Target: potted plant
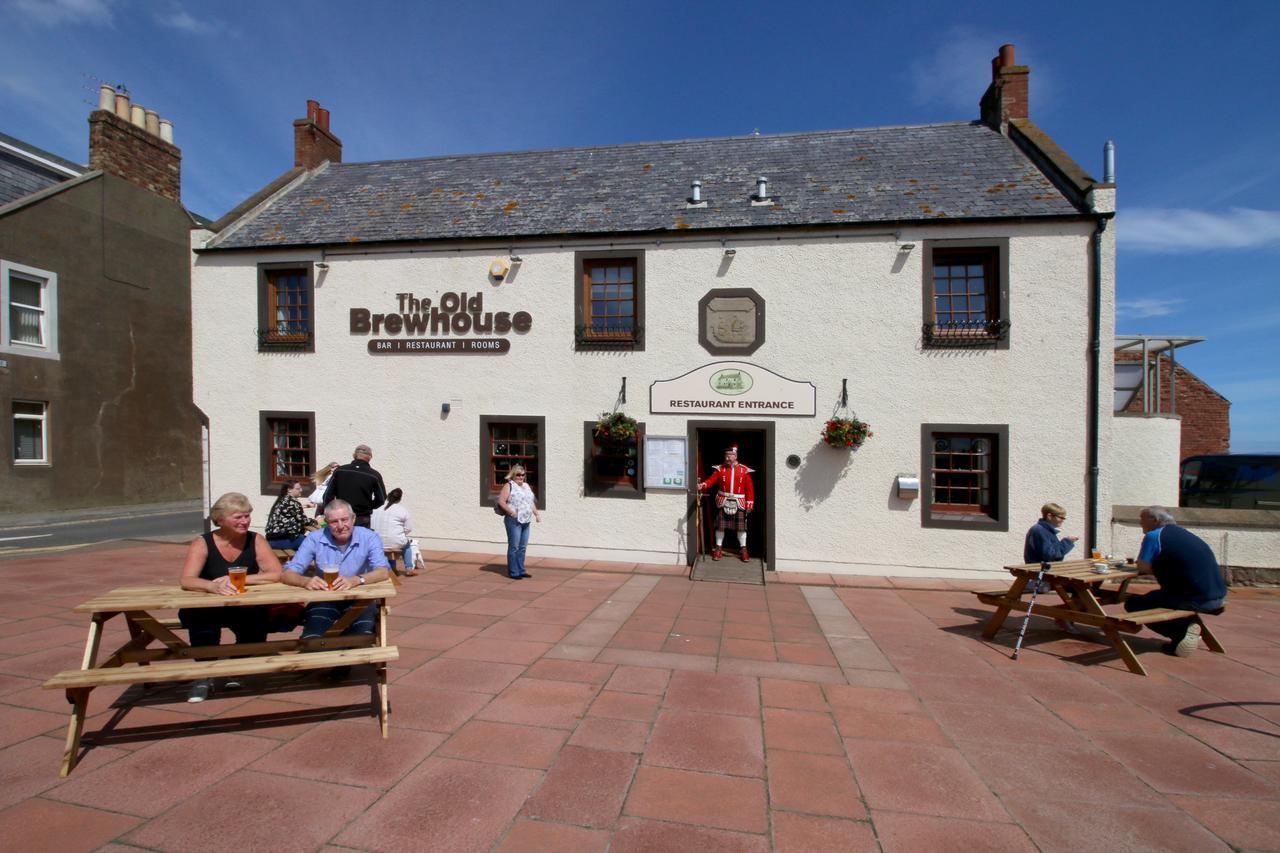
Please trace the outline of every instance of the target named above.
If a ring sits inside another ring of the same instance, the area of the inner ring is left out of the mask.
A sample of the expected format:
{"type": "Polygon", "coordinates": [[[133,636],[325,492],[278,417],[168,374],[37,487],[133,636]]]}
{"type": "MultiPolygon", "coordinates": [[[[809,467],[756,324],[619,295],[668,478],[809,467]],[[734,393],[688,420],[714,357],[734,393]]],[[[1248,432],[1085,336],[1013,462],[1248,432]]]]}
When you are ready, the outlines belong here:
{"type": "Polygon", "coordinates": [[[869,424],[854,417],[834,417],[826,421],[821,437],[826,444],[833,447],[842,448],[858,447],[868,438],[873,436],[869,424]]]}
{"type": "Polygon", "coordinates": [[[619,411],[601,413],[595,427],[595,432],[598,439],[603,442],[622,443],[634,443],[636,439],[638,424],[636,420],[619,411]]]}

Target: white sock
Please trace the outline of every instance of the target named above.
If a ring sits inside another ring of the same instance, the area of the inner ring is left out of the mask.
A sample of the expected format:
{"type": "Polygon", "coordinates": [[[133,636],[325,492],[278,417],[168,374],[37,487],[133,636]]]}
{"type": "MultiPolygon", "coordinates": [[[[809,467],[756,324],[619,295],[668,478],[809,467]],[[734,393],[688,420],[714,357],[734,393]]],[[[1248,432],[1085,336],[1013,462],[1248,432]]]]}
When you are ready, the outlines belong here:
{"type": "Polygon", "coordinates": [[[724,531],[716,531],[715,536],[715,544],[716,548],[723,548],[724,531]]]}

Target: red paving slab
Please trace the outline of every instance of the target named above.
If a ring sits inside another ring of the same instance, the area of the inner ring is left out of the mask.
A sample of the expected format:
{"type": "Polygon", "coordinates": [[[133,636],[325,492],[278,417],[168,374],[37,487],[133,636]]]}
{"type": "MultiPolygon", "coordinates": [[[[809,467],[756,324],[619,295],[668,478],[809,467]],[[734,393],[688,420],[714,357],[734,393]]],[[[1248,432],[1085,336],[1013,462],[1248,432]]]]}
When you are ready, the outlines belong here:
{"type": "MultiPolygon", "coordinates": [[[[1006,850],[1280,849],[1280,628],[1280,594],[1246,592],[1214,626],[1232,654],[1165,658],[1152,637],[1135,641],[1151,677],[1132,676],[1116,660],[1075,658],[1099,645],[1061,636],[1047,623],[1034,625],[1020,661],[1011,661],[1012,633],[981,641],[981,611],[962,585],[950,581],[836,578],[836,597],[852,614],[837,637],[825,637],[799,582],[831,584],[830,576],[772,578],[767,588],[688,582],[675,569],[551,560],[534,561],[536,579],[516,584],[500,576],[493,555],[433,553],[428,571],[404,582],[392,606],[391,635],[402,655],[391,668],[391,738],[381,739],[364,681],[332,686],[315,677],[292,689],[221,691],[202,705],[188,705],[181,685],[149,694],[122,714],[108,707],[123,691],[95,691],[81,764],[66,781],[56,777],[68,709],[61,695],[38,687],[53,671],[78,666],[86,622],[72,606],[119,584],[171,582],[185,550],[182,545],[110,544],[112,572],[86,578],[82,551],[0,561],[0,571],[36,571],[46,580],[45,595],[24,598],[26,618],[0,621],[0,834],[12,849],[202,849],[526,851],[825,851],[953,849],[1006,850]],[[208,803],[238,797],[273,805],[229,823],[208,803]],[[619,624],[617,602],[587,619],[610,599],[635,608],[619,624]]],[[[124,641],[122,625],[110,625],[103,646],[124,641]]]]}
{"type": "Polygon", "coordinates": [[[559,760],[547,775],[542,785],[524,807],[523,814],[528,817],[590,827],[610,828],[616,823],[638,762],[637,756],[628,753],[569,746],[561,752],[559,760]]]}
{"type": "Polygon", "coordinates": [[[821,817],[810,815],[775,812],[772,817],[773,850],[777,853],[824,853],[828,851],[841,851],[845,853],[876,853],[880,850],[870,823],[821,817]]]}

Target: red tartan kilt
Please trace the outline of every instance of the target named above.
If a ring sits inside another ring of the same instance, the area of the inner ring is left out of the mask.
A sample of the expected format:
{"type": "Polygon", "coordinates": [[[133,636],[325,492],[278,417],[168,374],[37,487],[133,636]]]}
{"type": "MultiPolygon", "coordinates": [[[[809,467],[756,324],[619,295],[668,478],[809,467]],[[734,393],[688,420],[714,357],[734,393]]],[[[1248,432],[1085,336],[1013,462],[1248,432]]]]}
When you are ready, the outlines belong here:
{"type": "Polygon", "coordinates": [[[740,532],[746,532],[748,528],[747,525],[747,517],[748,513],[740,507],[737,513],[732,516],[728,516],[721,510],[717,507],[714,528],[717,531],[733,530],[740,532]]]}

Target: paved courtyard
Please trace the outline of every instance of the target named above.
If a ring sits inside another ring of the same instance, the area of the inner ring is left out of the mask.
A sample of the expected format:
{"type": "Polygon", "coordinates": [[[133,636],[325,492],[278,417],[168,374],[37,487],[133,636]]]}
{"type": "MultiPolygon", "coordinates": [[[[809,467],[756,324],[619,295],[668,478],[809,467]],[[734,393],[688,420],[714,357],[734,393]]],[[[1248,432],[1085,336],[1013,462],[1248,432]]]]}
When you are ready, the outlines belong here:
{"type": "Polygon", "coordinates": [[[0,618],[0,840],[10,850],[589,851],[1280,850],[1280,594],[1239,590],[1213,625],[1229,654],[1164,657],[1154,634],[1132,642],[1151,677],[1133,676],[1097,639],[1068,637],[1036,618],[1019,661],[1011,661],[1012,631],[984,643],[978,629],[988,611],[957,582],[785,575],[767,587],[689,582],[680,568],[530,559],[533,580],[508,581],[497,555],[432,553],[429,572],[405,580],[391,606],[391,639],[401,653],[391,670],[391,738],[381,740],[365,682],[334,685],[317,676],[286,684],[264,677],[191,706],[180,688],[94,690],[82,761],[66,781],[57,777],[69,707],[61,693],[40,689],[45,677],[80,665],[88,621],[72,607],[116,585],[176,582],[184,546],[130,542],[0,562],[10,605],[0,618]]]}

